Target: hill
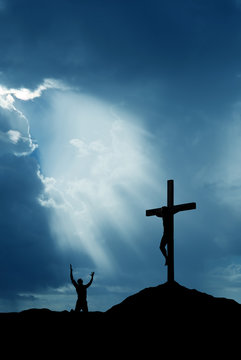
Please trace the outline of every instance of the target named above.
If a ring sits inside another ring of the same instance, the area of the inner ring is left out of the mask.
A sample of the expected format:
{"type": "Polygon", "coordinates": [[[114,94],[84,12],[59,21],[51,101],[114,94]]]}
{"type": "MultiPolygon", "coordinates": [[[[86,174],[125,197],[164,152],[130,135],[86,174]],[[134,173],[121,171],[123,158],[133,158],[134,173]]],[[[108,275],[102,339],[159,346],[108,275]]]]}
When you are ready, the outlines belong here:
{"type": "Polygon", "coordinates": [[[113,321],[121,323],[129,322],[129,330],[132,326],[134,330],[149,329],[148,334],[155,334],[154,328],[162,328],[166,334],[172,332],[173,336],[179,334],[179,339],[184,333],[191,338],[195,332],[197,333],[202,331],[201,329],[205,330],[205,334],[218,333],[224,337],[230,335],[232,331],[236,332],[241,319],[241,305],[232,299],[218,298],[202,292],[182,286],[176,282],[171,283],[167,283],[154,287],[147,288],[127,298],[107,311],[107,315],[113,321]]]}
{"type": "Polygon", "coordinates": [[[218,298],[193,289],[192,290],[180,285],[176,282],[171,283],[167,283],[154,287],[147,288],[134,295],[130,296],[120,303],[114,306],[106,312],[108,314],[125,316],[126,313],[129,316],[142,316],[147,319],[152,316],[163,318],[176,317],[181,317],[193,319],[193,316],[198,317],[205,317],[209,314],[211,317],[220,315],[220,311],[223,315],[233,312],[241,313],[241,305],[233,300],[225,298],[218,298]]]}
{"type": "Polygon", "coordinates": [[[233,300],[215,297],[195,290],[188,289],[175,282],[167,283],[154,287],[147,288],[127,298],[119,304],[115,305],[106,312],[72,313],[67,311],[57,312],[46,309],[31,309],[18,313],[0,313],[1,333],[1,339],[18,341],[22,345],[36,343],[44,348],[51,347],[56,351],[73,350],[73,344],[90,348],[94,346],[106,351],[111,349],[108,345],[117,346],[120,353],[124,349],[134,349],[135,355],[140,354],[144,351],[156,351],[161,349],[169,353],[184,344],[191,344],[201,348],[211,346],[218,350],[222,346],[234,347],[236,339],[240,337],[239,329],[241,317],[241,305],[233,300]],[[174,343],[174,347],[169,345],[174,343]]]}

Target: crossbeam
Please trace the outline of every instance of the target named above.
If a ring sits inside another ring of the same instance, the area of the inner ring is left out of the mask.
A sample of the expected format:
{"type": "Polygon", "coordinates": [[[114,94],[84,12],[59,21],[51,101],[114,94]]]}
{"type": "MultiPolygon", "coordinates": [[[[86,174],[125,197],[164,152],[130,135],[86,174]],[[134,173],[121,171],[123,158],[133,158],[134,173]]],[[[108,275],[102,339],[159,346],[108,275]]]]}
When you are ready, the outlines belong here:
{"type": "MultiPolygon", "coordinates": [[[[168,210],[174,214],[175,214],[181,211],[184,211],[196,209],[196,203],[194,202],[190,203],[187,203],[179,205],[175,205],[168,210]]],[[[154,209],[146,210],[146,216],[155,216],[162,217],[163,215],[163,208],[156,208],[154,209]]]]}

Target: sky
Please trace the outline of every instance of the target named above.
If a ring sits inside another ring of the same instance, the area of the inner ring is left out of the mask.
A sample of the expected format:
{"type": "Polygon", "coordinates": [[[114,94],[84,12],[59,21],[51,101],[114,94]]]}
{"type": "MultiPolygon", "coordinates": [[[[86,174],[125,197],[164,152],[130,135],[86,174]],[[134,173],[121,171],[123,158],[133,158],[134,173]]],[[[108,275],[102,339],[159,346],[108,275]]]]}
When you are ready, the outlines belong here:
{"type": "Polygon", "coordinates": [[[19,311],[29,308],[47,308],[60,311],[75,308],[76,294],[69,277],[69,264],[73,265],[74,278],[89,282],[91,272],[95,271],[94,282],[88,290],[89,311],[104,311],[142,289],[164,283],[167,278],[165,262],[159,248],[163,229],[161,220],[155,217],[145,217],[145,210],[166,205],[167,179],[174,179],[175,203],[196,202],[198,209],[175,214],[175,280],[184,286],[241,302],[241,24],[241,0],[131,0],[40,0],[0,0],[0,276],[0,312],[19,311]]]}

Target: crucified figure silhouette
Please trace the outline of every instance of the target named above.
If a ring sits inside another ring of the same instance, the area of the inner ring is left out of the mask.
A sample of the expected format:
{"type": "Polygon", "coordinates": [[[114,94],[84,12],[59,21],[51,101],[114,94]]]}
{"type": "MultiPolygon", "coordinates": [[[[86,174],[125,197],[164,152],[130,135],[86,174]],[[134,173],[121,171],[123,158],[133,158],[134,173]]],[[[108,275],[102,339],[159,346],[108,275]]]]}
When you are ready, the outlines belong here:
{"type": "Polygon", "coordinates": [[[165,258],[165,265],[168,265],[168,257],[166,247],[168,243],[168,239],[169,223],[169,219],[168,208],[165,206],[163,206],[162,209],[163,231],[163,234],[160,245],[160,249],[162,253],[165,258]]]}
{"type": "Polygon", "coordinates": [[[167,206],[163,206],[162,208],[158,208],[146,210],[146,216],[153,216],[162,217],[164,230],[162,238],[160,245],[160,249],[166,260],[165,265],[167,265],[167,272],[168,282],[174,282],[174,215],[181,211],[184,211],[196,209],[196,203],[194,202],[190,203],[186,203],[178,205],[174,205],[174,180],[167,180],[167,206]]]}

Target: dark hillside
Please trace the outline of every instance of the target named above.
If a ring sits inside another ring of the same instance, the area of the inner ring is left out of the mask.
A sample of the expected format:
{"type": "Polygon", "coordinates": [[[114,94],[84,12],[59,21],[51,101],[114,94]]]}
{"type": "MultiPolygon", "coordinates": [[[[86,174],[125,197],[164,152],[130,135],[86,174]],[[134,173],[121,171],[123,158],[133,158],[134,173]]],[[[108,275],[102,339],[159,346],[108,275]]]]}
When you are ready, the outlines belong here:
{"type": "Polygon", "coordinates": [[[10,348],[14,349],[16,345],[26,350],[32,343],[40,351],[47,348],[52,349],[53,353],[74,352],[75,348],[82,347],[104,353],[111,352],[115,348],[117,352],[115,355],[127,352],[140,355],[144,352],[150,354],[160,350],[162,354],[174,354],[177,348],[183,353],[192,346],[198,348],[198,352],[213,351],[217,354],[221,354],[228,349],[230,353],[239,347],[241,316],[241,305],[233,300],[215,297],[198,291],[188,289],[175,282],[171,284],[167,283],[154,287],[147,288],[127,298],[122,302],[112,307],[106,312],[73,313],[65,311],[57,312],[46,309],[32,309],[17,313],[0,313],[1,331],[1,337],[3,346],[11,342],[10,348]]]}

